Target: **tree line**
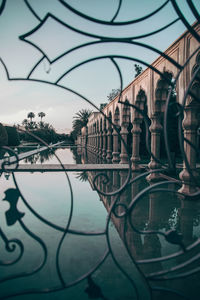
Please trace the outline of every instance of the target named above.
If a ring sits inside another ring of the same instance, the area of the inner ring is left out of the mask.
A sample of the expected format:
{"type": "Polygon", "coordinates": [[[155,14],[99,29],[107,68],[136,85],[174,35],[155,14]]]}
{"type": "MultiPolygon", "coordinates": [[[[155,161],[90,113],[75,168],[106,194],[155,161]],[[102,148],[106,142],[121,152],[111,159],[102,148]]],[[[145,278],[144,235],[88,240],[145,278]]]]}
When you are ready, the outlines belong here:
{"type": "Polygon", "coordinates": [[[33,120],[35,118],[35,114],[34,112],[30,112],[27,114],[27,118],[22,121],[22,124],[27,131],[27,132],[20,132],[20,136],[21,140],[29,142],[40,142],[30,134],[28,132],[30,132],[34,135],[47,143],[55,143],[60,141],[64,141],[68,143],[72,143],[73,142],[69,135],[67,134],[58,134],[52,125],[48,123],[43,121],[43,118],[47,115],[43,112],[39,112],[38,114],[38,118],[39,116],[41,121],[37,122],[33,120]]]}

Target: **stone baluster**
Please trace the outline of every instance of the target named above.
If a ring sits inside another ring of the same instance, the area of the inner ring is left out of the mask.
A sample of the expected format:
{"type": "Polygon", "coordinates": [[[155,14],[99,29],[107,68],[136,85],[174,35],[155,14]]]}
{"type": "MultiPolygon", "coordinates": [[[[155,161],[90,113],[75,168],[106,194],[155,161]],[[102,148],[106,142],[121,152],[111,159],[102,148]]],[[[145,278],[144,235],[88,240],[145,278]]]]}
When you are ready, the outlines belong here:
{"type": "MultiPolygon", "coordinates": [[[[190,105],[192,106],[187,106],[185,109],[184,119],[183,121],[184,137],[195,146],[197,146],[197,129],[199,124],[199,120],[198,116],[200,108],[199,105],[190,105]]],[[[182,181],[183,181],[183,185],[179,191],[186,194],[189,194],[197,191],[198,188],[195,183],[191,175],[187,169],[186,168],[185,162],[184,161],[183,168],[183,169],[179,176],[182,181]]],[[[193,177],[197,179],[199,183],[199,174],[196,169],[196,155],[197,155],[195,150],[190,144],[185,141],[184,142],[184,151],[190,167],[193,177]]]]}
{"type": "MultiPolygon", "coordinates": [[[[162,126],[160,122],[160,113],[154,113],[151,117],[151,125],[149,129],[150,129],[151,135],[151,152],[154,156],[155,158],[160,159],[160,144],[161,136],[162,126]]],[[[160,164],[152,157],[151,156],[151,160],[148,166],[152,170],[154,170],[160,167],[160,164]]],[[[147,178],[147,180],[152,181],[156,181],[160,179],[160,177],[158,173],[151,173],[147,178]]]]}
{"type": "Polygon", "coordinates": [[[141,126],[140,128],[141,123],[141,119],[139,118],[135,118],[133,122],[132,135],[133,139],[132,140],[132,155],[131,159],[132,163],[132,170],[136,171],[140,170],[139,164],[140,158],[139,152],[140,148],[140,142],[141,126]]]}
{"type": "MultiPolygon", "coordinates": [[[[117,129],[113,128],[113,149],[112,158],[113,156],[112,162],[115,163],[119,163],[120,159],[119,154],[120,154],[119,151],[119,135],[116,130],[117,129]]],[[[119,126],[118,127],[119,129],[119,126]]]]}
{"type": "Polygon", "coordinates": [[[123,142],[121,139],[121,149],[120,160],[120,164],[124,164],[128,163],[128,155],[126,147],[127,145],[128,128],[128,123],[122,123],[121,130],[121,136],[123,140],[123,142]]]}

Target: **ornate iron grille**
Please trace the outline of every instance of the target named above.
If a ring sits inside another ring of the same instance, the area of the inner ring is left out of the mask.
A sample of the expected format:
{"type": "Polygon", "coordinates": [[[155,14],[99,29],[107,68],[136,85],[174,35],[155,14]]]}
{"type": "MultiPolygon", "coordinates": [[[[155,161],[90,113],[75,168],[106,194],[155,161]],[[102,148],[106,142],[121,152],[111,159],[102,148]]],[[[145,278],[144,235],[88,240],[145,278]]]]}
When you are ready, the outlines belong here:
{"type": "MultiPolygon", "coordinates": [[[[199,298],[195,291],[185,292],[184,285],[180,288],[178,283],[195,281],[199,273],[199,239],[186,241],[183,228],[188,225],[184,219],[184,209],[198,208],[199,190],[199,173],[196,164],[199,154],[199,144],[197,143],[199,102],[199,46],[184,60],[178,61],[172,56],[142,41],[143,39],[163,31],[179,21],[184,24],[195,43],[199,43],[199,12],[192,0],[186,0],[187,6],[197,21],[192,27],[182,12],[176,0],[168,0],[147,15],[126,21],[116,21],[125,1],[118,1],[118,6],[110,21],[95,18],[82,12],[63,0],[56,1],[64,11],[69,11],[75,16],[92,24],[116,28],[139,24],[159,14],[167,5],[171,5],[177,17],[166,25],[153,31],[138,35],[113,37],[106,33],[102,35],[73,26],[49,11],[44,18],[40,18],[31,1],[23,0],[29,11],[35,18],[38,24],[33,29],[19,36],[21,43],[25,42],[38,50],[41,56],[25,77],[12,77],[4,61],[0,58],[9,81],[30,81],[54,86],[75,94],[92,106],[99,114],[99,122],[95,124],[94,130],[87,135],[87,139],[80,138],[80,150],[86,162],[96,162],[98,147],[102,149],[103,163],[110,162],[111,157],[106,157],[106,150],[112,150],[110,137],[113,131],[113,143],[116,136],[121,143],[122,165],[119,164],[119,171],[99,171],[95,168],[86,174],[92,186],[98,193],[108,212],[104,230],[94,232],[72,229],[74,203],[73,192],[69,177],[61,160],[57,158],[68,182],[71,205],[63,227],[44,217],[34,209],[23,195],[23,190],[16,178],[16,173],[19,167],[20,155],[10,147],[1,146],[12,158],[7,157],[2,160],[1,171],[6,174],[10,171],[15,186],[4,191],[6,200],[10,203],[10,207],[6,212],[5,216],[7,227],[16,226],[25,232],[29,238],[38,244],[43,256],[42,260],[27,271],[17,269],[26,254],[27,242],[15,237],[15,230],[7,232],[5,226],[0,229],[1,244],[5,246],[6,254],[2,249],[2,257],[0,263],[3,275],[0,280],[2,290],[0,299],[6,299],[25,296],[42,297],[42,295],[65,298],[74,299],[72,288],[83,282],[86,286],[82,287],[89,299],[115,299],[103,289],[108,277],[99,283],[94,275],[111,259],[116,267],[132,287],[132,292],[126,299],[158,299],[162,296],[168,299],[172,297],[187,299],[199,298]],[[69,73],[83,65],[107,58],[115,67],[120,79],[120,91],[114,100],[122,114],[121,129],[119,125],[119,110],[112,119],[106,106],[100,110],[97,105],[78,92],[67,87],[61,82],[69,73]],[[176,77],[167,69],[162,70],[140,58],[123,55],[104,55],[92,57],[83,61],[77,61],[54,81],[35,78],[33,73],[46,61],[49,65],[45,73],[49,73],[54,65],[69,54],[93,45],[106,45],[113,43],[135,45],[153,51],[159,55],[176,70],[176,77]],[[65,248],[65,240],[69,235],[74,236],[95,238],[101,236],[106,240],[106,250],[89,269],[80,276],[71,281],[66,279],[63,270],[64,261],[61,257],[65,248]],[[125,97],[122,73],[117,59],[125,59],[145,66],[157,75],[156,98],[150,115],[146,108],[146,93],[142,88],[133,101],[125,97]],[[48,21],[92,39],[92,41],[80,44],[52,58],[50,54],[31,40],[32,35],[39,32],[48,21]],[[47,245],[44,239],[23,221],[24,213],[17,209],[17,205],[21,200],[32,215],[44,225],[56,231],[59,240],[54,256],[56,284],[43,286],[39,280],[51,254],[51,245],[47,245]],[[179,201],[178,207],[182,207],[182,215],[177,214],[177,209],[172,210],[167,226],[164,222],[161,229],[151,215],[148,220],[143,204],[148,195],[151,205],[162,206],[162,201],[179,201]],[[141,169],[137,160],[138,150],[132,146],[134,154],[131,159],[127,139],[131,113],[132,133],[137,139],[141,132],[141,125],[143,121],[146,131],[146,149],[151,159],[150,165],[141,169]],[[131,275],[122,264],[119,257],[113,248],[109,232],[113,223],[125,245],[128,264],[132,264],[133,269],[131,275]],[[169,127],[171,123],[178,125],[171,129],[177,132],[178,145],[184,167],[179,180],[178,174],[179,168],[175,162],[170,142],[169,127]],[[163,162],[158,153],[157,137],[161,135],[162,126],[164,148],[167,159],[163,162]],[[172,254],[161,253],[160,240],[176,246],[172,254]],[[180,101],[174,101],[177,86],[181,80],[185,82],[186,88],[179,92],[180,101]],[[36,283],[29,286],[26,279],[34,276],[36,283]],[[127,171],[122,171],[123,163],[128,164],[127,171]],[[146,176],[152,184],[148,185],[144,183],[146,176]],[[17,268],[11,274],[8,269],[13,266],[17,268]],[[148,257],[145,256],[145,247],[149,247],[148,257]],[[139,251],[134,247],[139,242],[139,251]],[[19,285],[19,290],[14,289],[14,285],[19,285]],[[8,258],[9,254],[13,254],[12,259],[8,258]],[[168,193],[170,198],[165,198],[168,193]],[[63,295],[58,293],[64,291],[63,295]]],[[[1,0],[0,15],[5,12],[9,1],[1,0]]],[[[190,224],[195,221],[198,225],[199,216],[190,211],[190,224]]],[[[47,143],[28,131],[36,140],[51,148],[47,143]]],[[[100,157],[97,162],[102,162],[100,157]]]]}

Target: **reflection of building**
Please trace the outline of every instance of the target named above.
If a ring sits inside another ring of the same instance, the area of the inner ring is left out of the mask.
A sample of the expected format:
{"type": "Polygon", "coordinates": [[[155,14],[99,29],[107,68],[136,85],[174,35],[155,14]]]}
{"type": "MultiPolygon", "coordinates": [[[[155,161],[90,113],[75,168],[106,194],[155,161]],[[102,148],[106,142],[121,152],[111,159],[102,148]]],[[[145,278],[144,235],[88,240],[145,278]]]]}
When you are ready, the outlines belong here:
{"type": "MultiPolygon", "coordinates": [[[[199,45],[196,39],[187,31],[170,46],[164,53],[165,57],[161,55],[156,60],[122,91],[120,100],[125,103],[133,104],[143,112],[142,115],[140,111],[118,102],[119,96],[114,99],[106,106],[102,110],[106,117],[99,112],[95,112],[90,116],[87,127],[82,130],[82,134],[79,138],[78,143],[92,151],[108,162],[121,163],[126,163],[129,155],[131,158],[133,170],[138,170],[140,158],[147,153],[145,146],[145,122],[151,133],[151,145],[150,145],[152,156],[148,167],[153,170],[159,167],[159,162],[153,158],[159,159],[165,151],[163,132],[164,121],[164,113],[170,87],[172,87],[168,117],[168,132],[170,163],[172,166],[175,158],[180,152],[178,137],[178,131],[177,118],[171,107],[175,107],[176,102],[183,105],[184,114],[183,127],[185,138],[195,146],[199,147],[198,136],[200,105],[198,100],[200,96],[200,88],[199,81],[192,78],[194,74],[199,75],[198,69],[200,65],[200,52],[196,51],[196,53],[189,59],[193,52],[198,49],[199,45]],[[186,92],[188,92],[185,104],[183,100],[186,92]],[[181,72],[176,81],[174,81],[179,72],[181,72]],[[186,90],[190,84],[189,91],[186,90]],[[184,66],[188,58],[188,63],[184,66]]],[[[189,142],[184,142],[185,152],[193,177],[198,179],[199,175],[196,171],[196,152],[189,142]]],[[[184,183],[182,191],[188,193],[195,190],[195,186],[192,183],[191,174],[185,167],[179,176],[184,183]]],[[[153,180],[158,175],[154,173],[149,175],[149,180],[153,180]]],[[[197,23],[193,26],[198,33],[200,31],[200,27],[197,23]]]]}
{"type": "MultiPolygon", "coordinates": [[[[185,278],[179,277],[183,274],[191,271],[198,267],[198,259],[194,259],[196,254],[198,256],[200,245],[193,246],[200,234],[199,218],[200,212],[200,205],[197,201],[193,203],[186,201],[182,198],[178,197],[172,192],[176,187],[166,185],[168,192],[152,192],[142,197],[134,208],[127,215],[123,215],[136,195],[149,184],[144,178],[131,184],[127,184],[123,192],[117,195],[105,195],[99,194],[101,200],[109,213],[112,210],[110,221],[112,220],[119,235],[128,249],[134,263],[136,262],[141,270],[148,280],[151,286],[163,287],[176,290],[184,294],[189,299],[195,299],[196,294],[199,290],[199,284],[200,274],[188,276],[185,278]],[[161,235],[156,232],[160,231],[165,233],[174,228],[183,235],[183,244],[186,246],[190,245],[190,250],[186,253],[181,252],[181,247],[170,243],[161,235]],[[178,276],[176,280],[166,280],[170,276],[178,276]],[[160,278],[165,277],[166,279],[156,281],[155,273],[160,278]],[[177,273],[173,272],[174,267],[179,267],[177,273]],[[188,263],[192,257],[194,262],[188,263]],[[169,255],[173,255],[167,259],[165,258],[169,255]],[[154,233],[147,233],[154,230],[154,233]]],[[[117,191],[125,181],[127,176],[127,171],[104,171],[106,177],[101,176],[95,181],[98,190],[104,193],[109,193],[117,191]],[[104,180],[107,176],[108,181],[104,180]]],[[[154,299],[177,299],[183,299],[170,293],[155,293],[154,299]]],[[[94,179],[98,172],[88,172],[89,181],[94,187],[94,179]]],[[[131,177],[134,178],[134,172],[131,177]]]]}

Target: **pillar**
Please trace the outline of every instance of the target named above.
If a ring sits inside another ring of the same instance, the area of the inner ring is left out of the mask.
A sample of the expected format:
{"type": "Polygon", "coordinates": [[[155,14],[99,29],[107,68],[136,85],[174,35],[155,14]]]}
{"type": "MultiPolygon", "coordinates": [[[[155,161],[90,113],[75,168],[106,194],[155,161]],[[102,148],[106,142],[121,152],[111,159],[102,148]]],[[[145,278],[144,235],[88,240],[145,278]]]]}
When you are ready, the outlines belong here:
{"type": "Polygon", "coordinates": [[[132,155],[131,159],[132,163],[132,169],[133,171],[137,171],[140,170],[139,164],[140,158],[139,152],[140,142],[141,126],[140,128],[141,120],[139,119],[133,121],[133,127],[131,132],[132,132],[133,139],[132,144],[132,155]]]}
{"type": "MultiPolygon", "coordinates": [[[[161,136],[162,126],[160,122],[160,113],[158,112],[159,113],[154,113],[151,117],[151,125],[149,129],[150,129],[151,135],[151,153],[158,159],[160,159],[160,142],[161,136]]],[[[158,168],[160,168],[160,164],[152,157],[151,156],[151,160],[148,166],[149,166],[150,170],[154,170],[158,168]]],[[[156,181],[160,179],[160,177],[158,173],[151,173],[147,178],[147,180],[152,181],[156,181]]]]}
{"type": "MultiPolygon", "coordinates": [[[[179,191],[183,193],[188,194],[195,192],[199,189],[193,178],[194,176],[194,178],[199,181],[200,176],[196,169],[196,151],[190,144],[185,141],[184,142],[184,151],[190,167],[193,177],[191,175],[186,167],[185,162],[183,164],[183,169],[179,176],[183,183],[182,187],[179,191]]],[[[200,110],[200,106],[198,105],[190,105],[185,108],[184,120],[183,121],[184,137],[195,146],[197,146],[197,129],[199,124],[199,120],[198,115],[200,110]]]]}
{"type": "Polygon", "coordinates": [[[127,144],[128,128],[127,130],[128,126],[128,123],[123,123],[121,127],[121,133],[120,131],[121,136],[124,141],[124,143],[121,139],[121,149],[120,160],[120,164],[124,164],[128,163],[128,153],[126,148],[127,144]]]}
{"type": "MultiPolygon", "coordinates": [[[[113,156],[112,161],[114,163],[119,163],[120,159],[119,152],[119,135],[115,128],[113,128],[113,149],[112,158],[113,156]]],[[[119,126],[118,127],[119,129],[119,126]]]]}

